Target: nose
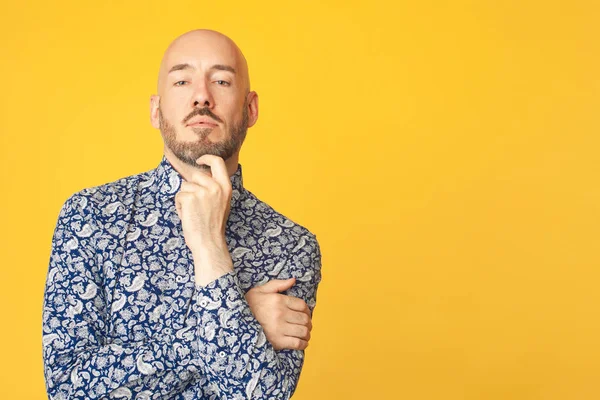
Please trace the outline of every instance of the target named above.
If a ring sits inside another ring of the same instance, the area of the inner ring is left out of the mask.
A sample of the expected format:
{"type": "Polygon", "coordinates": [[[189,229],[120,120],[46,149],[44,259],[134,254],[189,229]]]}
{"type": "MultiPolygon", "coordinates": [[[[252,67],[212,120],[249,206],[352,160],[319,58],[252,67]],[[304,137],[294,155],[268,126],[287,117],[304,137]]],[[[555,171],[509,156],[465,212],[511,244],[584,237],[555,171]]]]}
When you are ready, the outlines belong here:
{"type": "Polygon", "coordinates": [[[211,108],[214,106],[214,101],[211,93],[206,83],[202,82],[198,84],[192,98],[193,107],[197,107],[204,108],[204,107],[211,108]]]}

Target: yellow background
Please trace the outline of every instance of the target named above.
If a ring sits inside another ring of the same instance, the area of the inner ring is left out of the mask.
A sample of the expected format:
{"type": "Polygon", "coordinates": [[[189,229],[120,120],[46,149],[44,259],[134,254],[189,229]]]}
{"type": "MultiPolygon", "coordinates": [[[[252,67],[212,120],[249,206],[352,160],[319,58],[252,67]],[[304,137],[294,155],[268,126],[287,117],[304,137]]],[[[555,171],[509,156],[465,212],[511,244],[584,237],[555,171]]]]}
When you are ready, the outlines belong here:
{"type": "Polygon", "coordinates": [[[295,399],[600,399],[600,309],[599,273],[600,194],[599,181],[600,7],[598,1],[339,1],[244,1],[138,1],[8,2],[2,6],[0,29],[2,49],[0,111],[1,148],[0,399],[44,399],[41,343],[41,310],[52,234],[61,204],[76,191],[154,168],[161,159],[162,139],[149,123],[149,103],[162,53],[173,37],[201,26],[221,31],[236,40],[248,59],[253,87],[260,95],[259,123],[249,131],[241,156],[246,187],[287,216],[316,232],[323,254],[323,276],[314,317],[314,331],[295,399]]]}

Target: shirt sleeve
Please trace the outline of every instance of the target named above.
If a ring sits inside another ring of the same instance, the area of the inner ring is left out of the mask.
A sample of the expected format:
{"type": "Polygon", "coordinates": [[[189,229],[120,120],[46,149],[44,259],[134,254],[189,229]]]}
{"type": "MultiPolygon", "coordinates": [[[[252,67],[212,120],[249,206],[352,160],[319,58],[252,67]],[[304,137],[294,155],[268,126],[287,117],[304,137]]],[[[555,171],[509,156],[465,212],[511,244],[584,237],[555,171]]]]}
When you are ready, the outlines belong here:
{"type": "MultiPolygon", "coordinates": [[[[263,329],[251,311],[235,272],[230,272],[202,287],[196,287],[196,298],[193,308],[200,322],[199,331],[200,341],[199,348],[203,373],[216,385],[221,399],[289,399],[295,391],[304,361],[304,351],[287,349],[276,351],[266,337],[263,329]]],[[[315,235],[303,237],[300,241],[305,245],[296,246],[293,252],[288,258],[288,268],[296,279],[296,283],[286,294],[301,298],[306,302],[312,314],[315,306],[317,288],[321,278],[321,255],[315,235]]]]}
{"type": "Polygon", "coordinates": [[[107,305],[103,289],[103,276],[94,245],[94,233],[98,230],[86,197],[76,194],[67,199],[61,210],[53,236],[50,260],[44,296],[43,313],[43,359],[47,393],[51,399],[95,399],[111,397],[124,398],[161,398],[180,391],[198,372],[198,339],[195,319],[190,318],[187,326],[169,335],[165,334],[140,342],[130,343],[111,340],[108,334],[107,305]]]}

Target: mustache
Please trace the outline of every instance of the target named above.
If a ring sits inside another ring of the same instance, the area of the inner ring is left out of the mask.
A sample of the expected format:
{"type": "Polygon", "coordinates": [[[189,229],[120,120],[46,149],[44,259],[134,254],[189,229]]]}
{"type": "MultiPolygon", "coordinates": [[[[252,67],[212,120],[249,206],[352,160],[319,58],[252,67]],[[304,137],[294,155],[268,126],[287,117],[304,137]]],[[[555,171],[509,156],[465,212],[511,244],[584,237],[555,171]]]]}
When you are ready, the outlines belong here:
{"type": "Polygon", "coordinates": [[[195,108],[189,115],[185,117],[182,123],[185,124],[192,118],[196,116],[208,116],[218,122],[222,123],[222,120],[209,109],[205,107],[206,108],[195,108]]]}

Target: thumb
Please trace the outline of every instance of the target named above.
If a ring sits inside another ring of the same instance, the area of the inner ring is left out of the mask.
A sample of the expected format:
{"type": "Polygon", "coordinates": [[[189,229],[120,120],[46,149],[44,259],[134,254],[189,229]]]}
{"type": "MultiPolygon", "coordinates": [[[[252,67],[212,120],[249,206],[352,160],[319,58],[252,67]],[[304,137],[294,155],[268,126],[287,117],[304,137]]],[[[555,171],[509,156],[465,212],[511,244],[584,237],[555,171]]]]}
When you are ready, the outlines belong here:
{"type": "Polygon", "coordinates": [[[263,293],[275,293],[287,290],[293,286],[295,282],[295,278],[290,278],[286,280],[282,280],[274,279],[269,281],[260,287],[263,293]]]}

